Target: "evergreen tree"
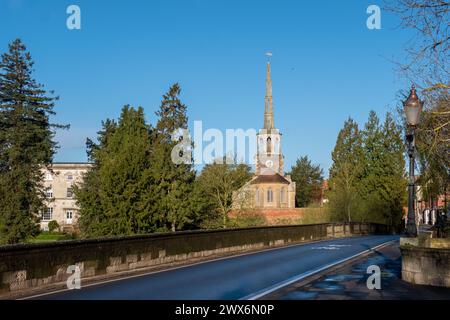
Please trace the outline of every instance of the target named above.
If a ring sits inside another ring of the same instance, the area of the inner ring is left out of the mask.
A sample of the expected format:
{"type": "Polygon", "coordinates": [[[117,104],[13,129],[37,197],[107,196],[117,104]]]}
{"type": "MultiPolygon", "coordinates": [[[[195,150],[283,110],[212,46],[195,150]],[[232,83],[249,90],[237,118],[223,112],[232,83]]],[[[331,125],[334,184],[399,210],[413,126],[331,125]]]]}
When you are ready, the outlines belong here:
{"type": "Polygon", "coordinates": [[[357,124],[350,119],[345,123],[344,128],[340,131],[336,145],[332,155],[333,159],[333,164],[330,170],[329,194],[332,211],[339,220],[345,217],[347,221],[355,220],[375,222],[397,225],[401,222],[403,206],[405,204],[406,188],[404,150],[401,128],[396,124],[390,113],[387,113],[382,126],[378,117],[375,112],[371,111],[363,131],[359,132],[357,124]]]}
{"type": "Polygon", "coordinates": [[[220,212],[218,208],[217,203],[213,197],[207,196],[205,195],[206,183],[206,179],[200,177],[208,165],[203,168],[201,173],[196,178],[194,182],[189,204],[192,211],[192,220],[189,225],[194,229],[203,228],[209,229],[213,228],[217,228],[223,226],[223,223],[220,218],[220,212]]]}
{"type": "Polygon", "coordinates": [[[181,90],[179,84],[174,84],[164,96],[159,109],[156,113],[158,120],[156,127],[153,133],[154,141],[154,151],[151,158],[153,167],[152,176],[155,182],[152,193],[156,196],[155,201],[154,212],[161,214],[169,229],[172,231],[181,230],[185,224],[192,223],[192,212],[189,200],[193,189],[193,183],[195,179],[195,172],[192,164],[174,162],[172,158],[172,152],[180,141],[173,139],[173,136],[181,130],[187,130],[188,126],[188,119],[186,113],[187,107],[181,102],[179,97],[181,90]]]}
{"type": "Polygon", "coordinates": [[[172,135],[180,129],[187,129],[186,106],[179,100],[180,88],[176,83],[163,97],[160,109],[156,113],[158,120],[155,129],[146,124],[142,108],[136,109],[125,106],[117,124],[109,119],[103,123],[103,128],[98,134],[98,145],[88,138],[87,145],[88,156],[95,166],[86,174],[83,185],[74,190],[81,208],[80,227],[86,236],[123,235],[182,229],[185,224],[192,224],[192,208],[190,199],[195,175],[191,164],[180,163],[172,161],[172,152],[180,141],[174,141],[172,135]]]}
{"type": "Polygon", "coordinates": [[[80,208],[80,228],[84,236],[122,235],[139,234],[155,231],[160,227],[160,216],[155,216],[152,210],[154,201],[151,192],[153,181],[151,177],[151,162],[150,158],[152,151],[151,126],[146,123],[142,108],[135,109],[128,106],[124,106],[117,124],[113,121],[109,120],[103,123],[103,130],[99,132],[99,143],[95,144],[91,140],[87,140],[88,154],[94,166],[85,176],[83,184],[74,189],[80,208]]]}
{"type": "Polygon", "coordinates": [[[108,119],[102,123],[102,130],[99,130],[97,139],[100,143],[96,144],[89,137],[86,142],[86,147],[88,159],[94,166],[84,174],[82,185],[74,185],[73,187],[76,198],[80,208],[80,218],[78,224],[82,232],[82,236],[100,236],[108,234],[108,226],[109,222],[107,218],[106,213],[103,209],[100,194],[100,186],[99,169],[102,164],[100,152],[106,147],[109,139],[117,128],[117,124],[112,120],[108,119]]]}
{"type": "Polygon", "coordinates": [[[383,126],[383,137],[384,151],[383,155],[384,171],[382,175],[382,181],[380,189],[381,196],[387,209],[382,211],[384,222],[391,225],[400,225],[403,214],[403,208],[406,204],[406,196],[407,184],[404,153],[405,147],[402,137],[402,130],[400,126],[396,124],[390,113],[387,112],[383,126]]]}
{"type": "Polygon", "coordinates": [[[364,201],[364,207],[363,211],[365,219],[370,221],[391,224],[400,224],[402,213],[406,192],[404,149],[401,133],[401,129],[397,126],[390,113],[387,113],[383,125],[380,125],[380,121],[375,112],[371,111],[368,120],[362,133],[363,151],[363,172],[361,180],[361,184],[360,193],[364,201]]]}
{"type": "Polygon", "coordinates": [[[306,207],[311,203],[320,199],[321,194],[321,190],[323,182],[323,171],[320,167],[320,165],[313,165],[307,156],[303,156],[305,157],[300,157],[292,168],[290,174],[293,181],[296,182],[296,206],[301,207],[306,207]]]}
{"type": "Polygon", "coordinates": [[[368,120],[362,132],[363,155],[362,162],[362,174],[359,192],[364,201],[364,207],[363,212],[364,220],[369,220],[373,222],[377,221],[379,222],[380,211],[383,206],[382,199],[380,195],[380,184],[383,173],[383,155],[385,147],[383,143],[383,134],[378,117],[374,111],[370,111],[368,120]]]}
{"type": "Polygon", "coordinates": [[[358,218],[361,202],[359,194],[360,181],[362,172],[362,158],[361,135],[357,123],[350,118],[344,124],[344,128],[340,130],[335,147],[332,153],[332,157],[333,163],[329,173],[329,197],[330,205],[334,219],[342,221],[352,221],[358,218]]]}
{"type": "Polygon", "coordinates": [[[24,240],[38,233],[39,212],[45,210],[44,201],[45,197],[42,183],[43,179],[43,168],[50,165],[57,146],[54,140],[54,129],[67,127],[50,123],[49,117],[55,114],[53,110],[56,98],[49,95],[44,89],[33,77],[33,60],[22,41],[18,39],[9,44],[9,51],[1,56],[0,69],[0,242],[9,243],[16,243],[24,240]]]}

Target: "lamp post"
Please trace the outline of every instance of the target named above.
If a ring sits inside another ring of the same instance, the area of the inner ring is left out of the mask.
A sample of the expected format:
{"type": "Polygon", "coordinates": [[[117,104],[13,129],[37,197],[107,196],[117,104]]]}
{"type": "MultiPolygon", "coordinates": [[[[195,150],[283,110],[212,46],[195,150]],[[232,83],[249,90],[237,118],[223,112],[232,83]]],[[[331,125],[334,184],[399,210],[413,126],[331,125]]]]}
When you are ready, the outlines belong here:
{"type": "Polygon", "coordinates": [[[414,139],[415,129],[419,121],[423,105],[423,102],[418,99],[415,87],[413,84],[409,96],[406,101],[403,102],[404,109],[408,126],[407,129],[406,139],[408,148],[409,164],[409,172],[408,195],[408,210],[406,230],[408,236],[413,237],[417,236],[417,229],[414,208],[415,188],[414,165],[414,156],[415,150],[414,139]]]}

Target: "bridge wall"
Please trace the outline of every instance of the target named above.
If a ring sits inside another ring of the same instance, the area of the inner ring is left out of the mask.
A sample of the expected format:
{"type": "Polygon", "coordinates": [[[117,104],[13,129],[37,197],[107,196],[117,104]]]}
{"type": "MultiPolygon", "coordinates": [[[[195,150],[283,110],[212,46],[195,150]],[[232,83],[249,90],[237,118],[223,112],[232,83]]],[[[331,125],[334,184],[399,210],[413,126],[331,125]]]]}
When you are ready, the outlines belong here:
{"type": "Polygon", "coordinates": [[[450,287],[450,249],[425,248],[417,247],[401,247],[402,259],[402,280],[415,284],[437,286],[450,287]]]}
{"type": "Polygon", "coordinates": [[[422,234],[415,238],[400,238],[400,244],[402,259],[402,280],[415,284],[437,286],[450,287],[450,239],[446,238],[432,238],[430,234],[422,234]]]}
{"type": "Polygon", "coordinates": [[[81,272],[81,285],[96,281],[108,280],[126,275],[147,272],[151,270],[179,264],[188,263],[234,254],[273,247],[337,237],[372,234],[382,234],[391,233],[391,229],[384,225],[365,223],[347,223],[345,224],[323,224],[288,226],[260,227],[239,229],[204,231],[193,231],[135,236],[68,241],[43,244],[25,244],[6,246],[0,246],[0,298],[11,298],[38,293],[48,290],[65,289],[67,280],[70,275],[67,271],[69,266],[74,265],[78,266],[81,272]]]}

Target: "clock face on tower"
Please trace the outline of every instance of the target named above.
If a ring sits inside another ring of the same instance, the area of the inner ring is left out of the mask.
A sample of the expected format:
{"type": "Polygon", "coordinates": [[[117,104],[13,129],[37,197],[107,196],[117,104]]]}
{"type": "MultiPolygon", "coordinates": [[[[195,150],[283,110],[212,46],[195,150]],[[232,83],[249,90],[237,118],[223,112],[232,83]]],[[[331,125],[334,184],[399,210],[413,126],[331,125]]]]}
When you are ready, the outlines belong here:
{"type": "Polygon", "coordinates": [[[260,131],[257,139],[258,143],[257,148],[257,162],[259,167],[258,174],[266,174],[270,175],[276,173],[283,174],[282,170],[282,157],[280,145],[280,136],[279,132],[273,132],[267,133],[264,129],[260,131]]]}

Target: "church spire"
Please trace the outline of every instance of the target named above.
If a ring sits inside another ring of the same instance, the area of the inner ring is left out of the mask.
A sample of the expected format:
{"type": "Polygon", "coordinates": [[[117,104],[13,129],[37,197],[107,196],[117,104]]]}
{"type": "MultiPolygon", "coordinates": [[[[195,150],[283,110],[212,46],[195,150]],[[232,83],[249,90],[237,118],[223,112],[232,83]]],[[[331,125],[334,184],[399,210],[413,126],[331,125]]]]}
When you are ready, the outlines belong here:
{"type": "Polygon", "coordinates": [[[273,103],[272,100],[272,91],[271,70],[271,65],[270,61],[267,62],[266,81],[266,88],[265,103],[264,124],[264,129],[269,130],[274,129],[273,103]]]}

